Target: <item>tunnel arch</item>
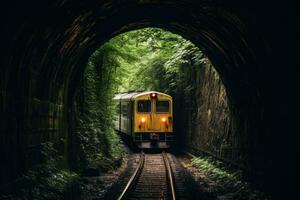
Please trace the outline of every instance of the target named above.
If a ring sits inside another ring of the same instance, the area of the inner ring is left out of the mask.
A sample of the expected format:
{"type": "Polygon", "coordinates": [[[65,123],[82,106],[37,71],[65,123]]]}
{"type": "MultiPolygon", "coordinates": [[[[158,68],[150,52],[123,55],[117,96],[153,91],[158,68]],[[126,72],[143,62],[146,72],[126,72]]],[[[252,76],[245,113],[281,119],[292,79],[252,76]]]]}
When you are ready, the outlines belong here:
{"type": "MultiPolygon", "coordinates": [[[[261,38],[266,30],[256,30],[255,19],[263,15],[257,11],[258,15],[252,18],[251,13],[253,5],[249,3],[243,6],[234,2],[224,3],[217,1],[168,1],[162,2],[154,0],[110,1],[94,1],[84,2],[73,0],[49,2],[41,2],[33,0],[27,4],[21,2],[16,10],[19,18],[15,19],[7,19],[10,23],[5,26],[3,37],[8,40],[3,41],[1,60],[3,64],[0,83],[2,108],[4,121],[1,125],[3,132],[3,141],[11,141],[10,145],[5,145],[2,150],[6,156],[13,148],[12,155],[17,161],[10,160],[1,172],[10,171],[4,180],[12,180],[22,171],[32,165],[26,161],[29,150],[30,142],[23,142],[29,139],[30,129],[40,128],[36,125],[35,112],[45,116],[42,127],[50,127],[48,116],[59,115],[60,127],[55,137],[58,141],[60,137],[67,139],[67,117],[68,109],[78,77],[83,71],[87,59],[96,48],[115,35],[134,29],[152,26],[159,27],[181,35],[188,39],[201,48],[210,59],[218,71],[226,87],[236,122],[234,124],[241,137],[245,138],[246,149],[253,171],[259,170],[271,177],[273,172],[268,172],[275,160],[275,140],[268,141],[272,128],[270,127],[273,120],[274,108],[279,100],[269,105],[276,93],[272,90],[277,74],[265,81],[264,78],[274,62],[269,62],[270,47],[261,38]],[[250,11],[246,7],[250,4],[250,11]],[[34,12],[37,7],[39,11],[34,12]]],[[[11,5],[7,12],[14,10],[15,6],[11,5]]],[[[44,140],[50,140],[52,136],[47,136],[44,140]]],[[[36,145],[42,140],[36,140],[36,145]]],[[[264,25],[262,21],[260,28],[264,25]]]]}
{"type": "MultiPolygon", "coordinates": [[[[184,21],[181,17],[176,16],[179,13],[184,16],[183,12],[175,12],[175,18],[172,14],[163,20],[158,20],[156,17],[166,12],[164,9],[161,11],[154,12],[148,15],[143,12],[142,18],[139,13],[133,15],[133,22],[130,16],[128,21],[122,23],[111,31],[112,34],[104,37],[100,34],[95,36],[95,40],[87,45],[87,50],[82,59],[86,61],[89,56],[93,52],[102,44],[109,39],[119,34],[132,30],[148,27],[158,27],[178,34],[190,40],[204,51],[212,61],[220,75],[226,87],[233,116],[235,129],[244,139],[243,145],[250,147],[251,139],[256,138],[259,131],[257,127],[259,127],[257,120],[260,116],[260,110],[259,88],[256,88],[257,84],[253,77],[257,76],[255,68],[259,63],[255,63],[255,56],[251,48],[247,43],[247,31],[242,22],[234,15],[222,9],[218,11],[214,10],[214,14],[218,12],[218,16],[208,15],[204,15],[200,17],[200,22],[204,21],[205,17],[212,17],[212,22],[198,23],[193,27],[195,19],[189,24],[184,21]],[[226,24],[217,29],[215,25],[222,22],[226,24]],[[247,110],[251,107],[256,107],[258,110],[247,110]]],[[[67,91],[73,91],[78,81],[77,76],[83,73],[82,65],[75,69],[72,79],[73,81],[70,85],[74,88],[67,91]]],[[[69,104],[70,106],[73,98],[69,98],[69,104]]],[[[94,30],[101,30],[99,27],[94,30]]],[[[243,153],[248,154],[251,152],[244,152],[243,153]]],[[[265,159],[262,156],[261,160],[265,159]]],[[[126,13],[124,16],[128,16],[126,13]]]]}

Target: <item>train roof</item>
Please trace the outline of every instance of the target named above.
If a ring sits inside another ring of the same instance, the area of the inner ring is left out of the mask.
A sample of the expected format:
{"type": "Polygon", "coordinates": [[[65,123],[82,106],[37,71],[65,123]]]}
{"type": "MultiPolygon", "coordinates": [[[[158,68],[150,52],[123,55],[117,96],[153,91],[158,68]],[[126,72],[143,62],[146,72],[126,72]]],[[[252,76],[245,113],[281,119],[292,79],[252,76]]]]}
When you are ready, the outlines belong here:
{"type": "Polygon", "coordinates": [[[115,95],[114,100],[127,99],[132,99],[136,97],[145,95],[153,93],[156,93],[162,95],[167,96],[171,98],[173,98],[170,95],[156,91],[134,91],[136,92],[120,93],[115,95]]]}

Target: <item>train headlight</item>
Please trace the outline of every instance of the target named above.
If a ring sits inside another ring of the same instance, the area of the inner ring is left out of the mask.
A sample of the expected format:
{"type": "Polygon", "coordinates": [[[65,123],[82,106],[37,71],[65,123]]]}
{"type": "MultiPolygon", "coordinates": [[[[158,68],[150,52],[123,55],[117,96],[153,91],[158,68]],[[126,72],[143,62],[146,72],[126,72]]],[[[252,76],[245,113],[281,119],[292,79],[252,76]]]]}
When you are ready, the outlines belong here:
{"type": "Polygon", "coordinates": [[[157,97],[157,93],[151,93],[150,96],[151,99],[156,99],[157,97]]]}
{"type": "Polygon", "coordinates": [[[141,118],[141,123],[145,123],[146,122],[146,118],[144,117],[141,118]]]}
{"type": "Polygon", "coordinates": [[[165,123],[167,120],[164,116],[162,119],[161,117],[161,121],[165,123]]]}

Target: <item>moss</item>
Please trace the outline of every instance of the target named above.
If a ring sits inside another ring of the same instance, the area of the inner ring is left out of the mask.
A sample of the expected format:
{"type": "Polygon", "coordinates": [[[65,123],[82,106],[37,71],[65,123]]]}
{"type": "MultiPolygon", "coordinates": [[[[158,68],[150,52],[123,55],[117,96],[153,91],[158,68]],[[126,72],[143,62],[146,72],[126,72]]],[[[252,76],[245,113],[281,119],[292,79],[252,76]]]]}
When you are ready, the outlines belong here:
{"type": "Polygon", "coordinates": [[[214,160],[208,157],[193,157],[190,161],[192,166],[196,167],[200,172],[204,173],[206,177],[216,183],[221,189],[217,192],[226,195],[230,194],[230,198],[234,199],[247,200],[253,199],[257,200],[264,199],[271,199],[267,195],[261,192],[256,189],[249,183],[242,178],[243,172],[240,170],[235,170],[231,169],[227,166],[219,161],[214,160]]]}

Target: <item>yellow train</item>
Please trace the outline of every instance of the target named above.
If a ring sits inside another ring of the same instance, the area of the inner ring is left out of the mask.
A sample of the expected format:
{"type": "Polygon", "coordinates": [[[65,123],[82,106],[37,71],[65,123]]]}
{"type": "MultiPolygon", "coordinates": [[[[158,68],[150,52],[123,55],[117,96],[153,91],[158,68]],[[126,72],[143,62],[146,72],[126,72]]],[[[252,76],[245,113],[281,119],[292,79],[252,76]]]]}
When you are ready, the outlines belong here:
{"type": "Polygon", "coordinates": [[[173,140],[173,104],[171,96],[160,92],[154,91],[147,91],[145,92],[133,92],[123,93],[117,94],[114,98],[116,105],[117,112],[115,119],[115,129],[125,135],[129,137],[140,148],[169,148],[171,143],[173,140]]]}

